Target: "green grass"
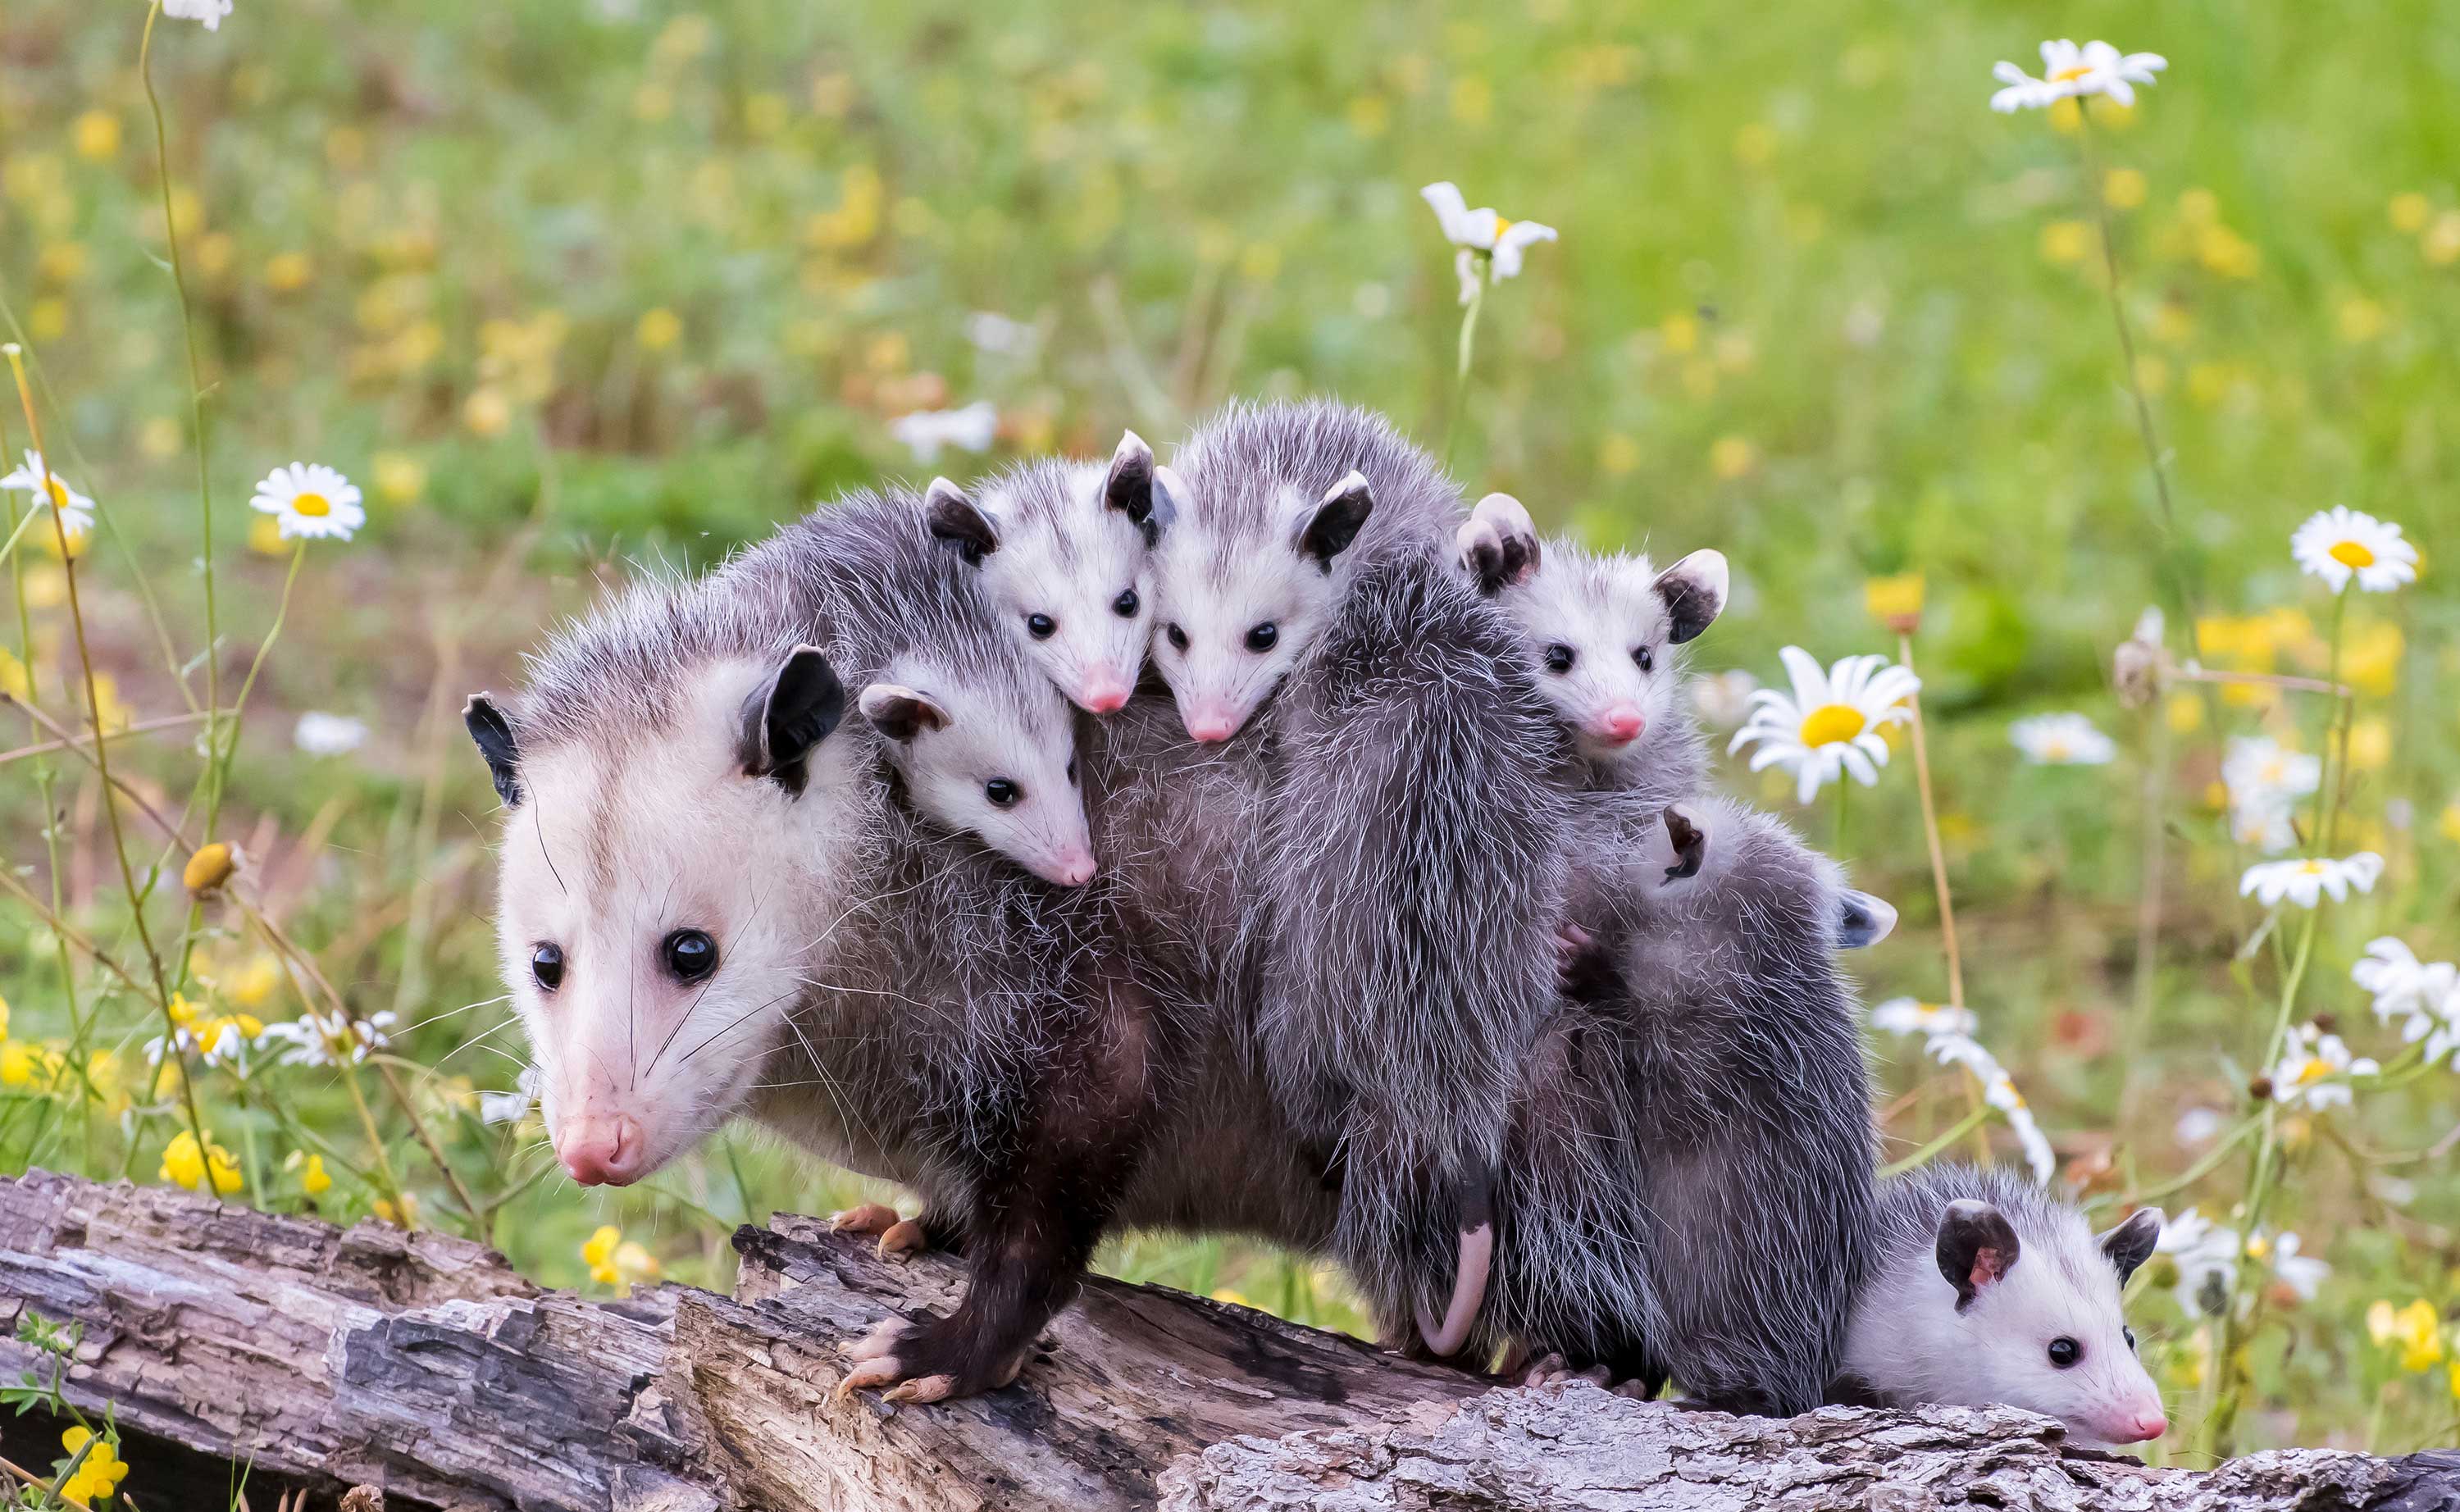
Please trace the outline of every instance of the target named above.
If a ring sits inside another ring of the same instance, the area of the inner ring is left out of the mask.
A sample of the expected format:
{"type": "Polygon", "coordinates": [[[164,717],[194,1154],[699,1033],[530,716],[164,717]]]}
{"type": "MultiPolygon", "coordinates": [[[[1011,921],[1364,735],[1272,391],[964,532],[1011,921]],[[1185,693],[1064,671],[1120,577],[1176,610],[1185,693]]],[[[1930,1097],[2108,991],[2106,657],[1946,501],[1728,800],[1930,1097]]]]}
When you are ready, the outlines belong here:
{"type": "MultiPolygon", "coordinates": [[[[843,486],[930,473],[887,436],[903,410],[991,398],[1006,419],[993,456],[942,458],[952,472],[1052,449],[1098,456],[1126,424],[1162,440],[1230,394],[1339,394],[1443,441],[1457,317],[1450,258],[1415,189],[1435,178],[1562,233],[1488,299],[1454,466],[1595,544],[1727,551],[1738,591],[1698,661],[1775,677],[1775,650],[1894,650],[1861,606],[1866,575],[1919,569],[1930,587],[1918,650],[1970,988],[1983,1030],[2091,1197],[2110,1202],[2186,1170],[2176,1114],[2241,1107],[2279,990],[2270,946],[2232,964],[2257,922],[2213,811],[2214,725],[2176,736],[2164,967],[2150,1021],[2131,1009],[2147,726],[2110,697],[2108,655],[2148,602],[2308,613],[2278,669],[2310,673],[2330,604],[2286,553],[2297,522],[2336,501],[2403,522],[2429,557],[2421,585],[2351,612],[2404,632],[2394,678],[2360,704],[2389,743],[2352,787],[2351,831],[2391,862],[2371,897],[2325,912],[2301,1016],[2331,1011],[2362,1054],[2395,1055],[2345,972],[2367,938],[2396,930],[2430,960],[2454,954],[2460,609],[2439,570],[2458,533],[2460,14],[2449,3],[2083,6],[2055,24],[2169,54],[2173,68],[2099,148],[2143,197],[2113,211],[2145,380],[2172,458],[2180,529],[2163,533],[2115,352],[2075,136],[1985,109],[1992,60],[2031,61],[2042,14],[2004,5],[1831,3],[1784,14],[1679,0],[1644,11],[1548,0],[1471,22],[1398,7],[710,7],[245,1],[218,34],[166,20],[154,37],[205,380],[228,692],[270,620],[286,564],[246,548],[248,485],[281,461],[329,460],[369,489],[372,522],[353,543],[314,548],[251,709],[220,832],[255,857],[244,886],[361,1012],[398,1012],[398,1072],[473,1196],[505,1201],[490,1237],[545,1280],[583,1282],[582,1241],[613,1222],[683,1278],[724,1281],[732,1225],[850,1200],[854,1185],[742,1134],[623,1194],[575,1190],[520,1137],[480,1125],[437,1075],[505,1087],[520,1049],[492,961],[487,787],[453,715],[470,689],[509,686],[546,624],[643,563],[704,564],[843,486]],[[2108,768],[2024,767],[2005,738],[2011,717],[2060,707],[2089,713],[2126,748],[2108,768]],[[375,736],[355,757],[310,759],[287,736],[306,708],[365,717],[375,736]],[[1035,328],[1024,355],[971,345],[978,310],[1035,328]],[[650,310],[678,317],[671,346],[641,339],[650,310]]],[[[96,664],[140,719],[181,713],[203,642],[188,387],[137,53],[142,5],[22,0],[0,22],[0,296],[35,359],[53,458],[113,523],[78,576],[96,664]]],[[[2450,1159],[2451,1073],[2440,1070],[2302,1127],[2275,1214],[2335,1267],[2315,1301],[2266,1306],[2239,1441],[2411,1445],[2451,1437],[2453,1395],[2369,1340],[2369,1302],[2453,1301],[2450,1159]]],[[[124,964],[139,960],[91,771],[55,756],[0,765],[0,861],[124,964]]],[[[356,1110],[332,1074],[265,1073],[261,1097],[200,1070],[207,1123],[246,1165],[246,1200],[298,1205],[292,1148],[328,1148],[337,1182],[315,1205],[350,1220],[377,1195],[356,1110]]],[[[0,902],[0,977],[12,1042],[112,1049],[137,1094],[159,1009],[80,962],[74,1019],[48,924],[0,902]]],[[[1840,837],[1857,880],[1905,909],[1902,932],[1860,965],[1871,997],[1944,992],[1911,763],[1901,752],[1840,837]]],[[[86,1101],[0,1085],[0,1160],[150,1180],[180,1118],[164,1099],[86,1101]]],[[[1352,1325],[1336,1285],[1241,1246],[1136,1237],[1105,1252],[1111,1268],[1352,1325]]],[[[30,546],[18,575],[39,707],[65,724],[84,717],[56,565],[30,546]]],[[[2149,1288],[2132,1311],[2173,1391],[2175,1456],[2198,1442],[2186,1316],[2149,1288]]],[[[175,813],[199,770],[186,729],[114,742],[113,762],[175,813]]],[[[390,1161],[435,1223],[460,1220],[400,1109],[367,1080],[390,1161]]],[[[2321,745],[2327,705],[2303,698],[2272,714],[2219,700],[2208,716],[2321,745]]],[[[1962,1094],[1940,1077],[1890,1123],[1899,1156],[1952,1118],[1962,1094]]],[[[2225,1213],[2245,1185],[2237,1161],[2167,1203],[2225,1213]]],[[[1928,1075],[1907,1041],[1875,1043],[1892,1098],[1928,1075]]],[[[219,906],[202,915],[208,955],[260,953],[219,906]]]]}

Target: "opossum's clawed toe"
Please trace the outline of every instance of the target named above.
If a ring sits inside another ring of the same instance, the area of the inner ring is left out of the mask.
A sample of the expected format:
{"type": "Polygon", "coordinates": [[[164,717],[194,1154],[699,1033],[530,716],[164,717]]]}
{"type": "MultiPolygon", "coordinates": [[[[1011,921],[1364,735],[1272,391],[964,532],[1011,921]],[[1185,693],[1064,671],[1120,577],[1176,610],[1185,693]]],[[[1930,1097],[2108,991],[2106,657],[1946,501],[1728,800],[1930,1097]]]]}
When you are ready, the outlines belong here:
{"type": "Polygon", "coordinates": [[[882,1203],[864,1203],[856,1207],[833,1213],[828,1221],[831,1231],[880,1235],[899,1225],[901,1220],[897,1209],[882,1203]]]}
{"type": "Polygon", "coordinates": [[[927,1235],[921,1221],[909,1219],[896,1223],[881,1232],[877,1251],[881,1259],[902,1265],[915,1254],[926,1250],[929,1246],[927,1235]]]}
{"type": "Polygon", "coordinates": [[[883,1393],[883,1400],[901,1403],[927,1404],[942,1401],[955,1394],[956,1382],[951,1375],[938,1374],[905,1381],[883,1393]]]}
{"type": "Polygon", "coordinates": [[[1683,804],[1668,804],[1662,817],[1665,850],[1663,882],[1669,884],[1696,877],[1707,856],[1710,837],[1706,822],[1694,809],[1683,804]]]}
{"type": "Polygon", "coordinates": [[[1561,1353],[1549,1352],[1530,1364],[1522,1379],[1522,1385],[1529,1388],[1540,1387],[1562,1379],[1569,1372],[1568,1362],[1561,1353]]]}
{"type": "Polygon", "coordinates": [[[1530,580],[1539,567],[1540,545],[1534,522],[1519,502],[1509,495],[1497,493],[1485,496],[1454,535],[1460,561],[1482,593],[1490,595],[1530,580]]]}
{"type": "Polygon", "coordinates": [[[848,1360],[859,1362],[887,1358],[901,1338],[911,1331],[912,1326],[902,1318],[891,1317],[877,1325],[862,1337],[843,1345],[840,1352],[848,1360]]]}
{"type": "Polygon", "coordinates": [[[960,1314],[910,1323],[892,1317],[861,1340],[844,1347],[845,1355],[859,1362],[838,1393],[890,1383],[885,1400],[922,1404],[972,1395],[1011,1384],[1022,1370],[1028,1349],[993,1355],[980,1317],[967,1318],[961,1309],[960,1314]]]}

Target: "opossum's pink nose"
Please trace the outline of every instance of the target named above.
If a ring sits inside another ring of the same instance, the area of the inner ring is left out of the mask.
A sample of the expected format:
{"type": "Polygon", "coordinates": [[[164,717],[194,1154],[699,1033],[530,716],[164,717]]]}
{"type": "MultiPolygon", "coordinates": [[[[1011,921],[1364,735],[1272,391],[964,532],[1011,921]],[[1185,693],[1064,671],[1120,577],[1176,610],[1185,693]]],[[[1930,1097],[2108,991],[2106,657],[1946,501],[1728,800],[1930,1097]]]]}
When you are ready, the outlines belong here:
{"type": "Polygon", "coordinates": [[[1237,732],[1239,722],[1234,712],[1222,705],[1204,705],[1187,711],[1184,721],[1187,732],[1192,739],[1201,743],[1212,743],[1227,740],[1237,732]]]}
{"type": "Polygon", "coordinates": [[[1079,886],[1091,882],[1097,872],[1097,864],[1090,850],[1083,847],[1072,847],[1060,852],[1045,874],[1047,879],[1068,886],[1079,886]]]}
{"type": "Polygon", "coordinates": [[[1638,736],[1644,729],[1644,718],[1636,705],[1625,702],[1611,706],[1600,713],[1594,723],[1595,732],[1600,738],[1618,744],[1627,743],[1638,736]]]}
{"type": "Polygon", "coordinates": [[[1124,680],[1110,669],[1101,669],[1088,674],[1075,698],[1080,707],[1092,713],[1103,714],[1114,712],[1124,707],[1130,696],[1130,690],[1124,680]]]}
{"type": "Polygon", "coordinates": [[[2156,1439],[2166,1433],[2168,1425],[2165,1413],[2157,1405],[2113,1415],[2110,1437],[2114,1442],[2127,1443],[2156,1439]]]}
{"type": "Polygon", "coordinates": [[[558,1155],[573,1179],[582,1185],[627,1185],[642,1175],[646,1144],[639,1124],[627,1115],[586,1115],[566,1120],[557,1142],[558,1155]]]}

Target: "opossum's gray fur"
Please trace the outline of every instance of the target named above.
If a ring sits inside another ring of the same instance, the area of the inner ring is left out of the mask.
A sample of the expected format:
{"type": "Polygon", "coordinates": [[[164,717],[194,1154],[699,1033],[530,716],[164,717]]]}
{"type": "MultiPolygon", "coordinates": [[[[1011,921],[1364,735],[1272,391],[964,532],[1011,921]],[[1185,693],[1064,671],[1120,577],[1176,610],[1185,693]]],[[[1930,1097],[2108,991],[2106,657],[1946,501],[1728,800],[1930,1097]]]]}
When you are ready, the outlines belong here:
{"type": "Polygon", "coordinates": [[[1237,406],[1198,431],[1175,458],[1196,499],[1170,528],[1201,533],[1218,570],[1247,553],[1285,549],[1289,497],[1313,499],[1352,470],[1368,479],[1374,509],[1336,566],[1349,580],[1336,616],[1224,754],[1260,764],[1261,824],[1258,1037],[1267,1073],[1301,1130],[1331,1145],[1343,1184],[1337,1249],[1389,1332],[1397,1335],[1418,1309],[1443,1311],[1459,1246],[1460,1182],[1483,1179],[1498,1156],[1527,1046],[1553,1000],[1554,937],[1563,877],[1565,789],[1551,777],[1563,739],[1533,685],[1513,627],[1456,573],[1447,557],[1463,511],[1457,487],[1379,416],[1342,405],[1237,406]]]}
{"type": "Polygon", "coordinates": [[[1611,970],[1602,990],[1563,1005],[1531,1059],[1528,1088],[1505,1160],[1496,1276],[1486,1322],[1495,1339],[1512,1339],[1644,1380],[1678,1379],[1690,1395],[1726,1409],[1788,1416],[1817,1405],[1835,1367],[1871,1244],[1873,1141],[1866,1068],[1849,989],[1836,969],[1841,874],[1773,819],[1727,800],[1697,802],[1711,830],[1709,860],[1692,884],[1659,888],[1629,860],[1657,813],[1644,795],[1602,794],[1583,816],[1584,873],[1601,884],[1574,907],[1611,970]]]}

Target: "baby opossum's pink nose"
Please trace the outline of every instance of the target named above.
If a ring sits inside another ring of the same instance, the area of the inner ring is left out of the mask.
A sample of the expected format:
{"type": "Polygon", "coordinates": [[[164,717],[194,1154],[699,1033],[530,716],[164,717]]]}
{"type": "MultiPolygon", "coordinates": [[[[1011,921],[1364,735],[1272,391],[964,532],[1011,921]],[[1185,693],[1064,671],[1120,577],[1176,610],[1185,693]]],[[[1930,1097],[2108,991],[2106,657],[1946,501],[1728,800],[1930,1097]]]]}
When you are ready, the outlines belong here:
{"type": "Polygon", "coordinates": [[[571,1176],[581,1185],[627,1185],[641,1175],[646,1143],[637,1121],[626,1115],[580,1117],[565,1122],[557,1152],[571,1176]]]}
{"type": "Polygon", "coordinates": [[[1050,880],[1068,886],[1080,886],[1092,881],[1097,870],[1096,861],[1088,849],[1072,848],[1060,854],[1048,874],[1050,880]]]}
{"type": "Polygon", "coordinates": [[[2168,1426],[2166,1416],[2158,1406],[2115,1415],[2112,1425],[2115,1430],[2110,1436],[2115,1442],[2136,1442],[2156,1439],[2165,1434],[2168,1426]]]}
{"type": "Polygon", "coordinates": [[[1596,731],[1601,737],[1619,744],[1627,742],[1637,737],[1644,728],[1644,719],[1638,708],[1628,703],[1618,703],[1603,711],[1596,719],[1596,731]]]}
{"type": "Polygon", "coordinates": [[[1088,712],[1098,714],[1113,713],[1124,707],[1130,696],[1129,687],[1116,673],[1105,669],[1090,674],[1080,689],[1076,702],[1088,712]]]}
{"type": "Polygon", "coordinates": [[[1186,714],[1185,727],[1191,738],[1202,744],[1227,740],[1237,730],[1237,722],[1231,711],[1220,706],[1198,707],[1186,714]]]}

